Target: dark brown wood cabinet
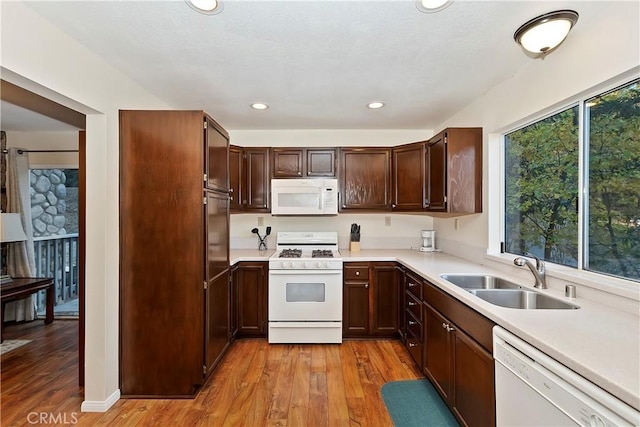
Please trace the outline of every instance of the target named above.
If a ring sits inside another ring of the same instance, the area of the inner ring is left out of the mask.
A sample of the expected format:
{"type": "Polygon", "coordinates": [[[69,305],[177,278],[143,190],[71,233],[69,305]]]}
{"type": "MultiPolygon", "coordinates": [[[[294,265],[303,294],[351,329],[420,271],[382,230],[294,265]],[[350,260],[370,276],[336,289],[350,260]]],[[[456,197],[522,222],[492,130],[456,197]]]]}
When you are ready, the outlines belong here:
{"type": "Polygon", "coordinates": [[[225,130],[209,116],[205,116],[204,126],[205,130],[204,134],[206,146],[205,159],[205,166],[204,168],[206,175],[204,179],[207,189],[226,193],[229,192],[229,137],[225,130]]]}
{"type": "Polygon", "coordinates": [[[392,195],[391,208],[395,211],[420,211],[426,207],[425,198],[425,141],[408,144],[392,148],[392,195]]]}
{"type": "Polygon", "coordinates": [[[402,310],[404,314],[405,345],[415,361],[419,366],[423,366],[424,330],[424,320],[422,310],[422,279],[410,270],[406,270],[404,275],[403,292],[403,303],[402,310]]]}
{"type": "Polygon", "coordinates": [[[120,235],[119,350],[120,390],[124,397],[193,397],[228,344],[228,191],[226,178],[213,174],[202,180],[213,159],[208,159],[209,143],[216,154],[226,161],[225,149],[228,145],[228,134],[202,111],[120,111],[120,235]],[[215,221],[215,231],[207,233],[215,221]],[[167,167],[167,159],[171,159],[171,167],[167,167]]]}
{"type": "Polygon", "coordinates": [[[229,192],[232,199],[230,204],[232,212],[270,212],[270,159],[268,147],[262,147],[242,148],[231,145],[229,157],[229,192]]]}
{"type": "Polygon", "coordinates": [[[230,277],[231,279],[229,284],[230,302],[231,300],[230,309],[229,319],[230,327],[229,332],[231,340],[235,339],[237,335],[238,331],[238,307],[237,309],[238,301],[237,293],[238,291],[237,286],[239,278],[239,266],[240,265],[236,264],[231,267],[230,272],[230,277]]]}
{"type": "Polygon", "coordinates": [[[325,177],[336,177],[336,149],[328,147],[326,148],[289,148],[280,147],[271,149],[272,163],[272,178],[302,178],[325,177]]]}
{"type": "Polygon", "coordinates": [[[425,177],[426,195],[425,204],[429,212],[440,212],[450,214],[466,214],[482,212],[482,128],[448,128],[437,134],[429,140],[426,146],[425,163],[425,177]]]}
{"type": "Polygon", "coordinates": [[[495,404],[494,363],[492,355],[492,329],[494,325],[491,321],[429,283],[424,281],[423,310],[425,328],[424,347],[424,361],[423,370],[463,425],[474,426],[495,426],[495,404]]]}
{"type": "Polygon", "coordinates": [[[380,147],[341,148],[339,164],[340,211],[359,210],[384,211],[390,210],[391,203],[391,149],[380,147]]]}
{"type": "Polygon", "coordinates": [[[395,263],[364,262],[360,263],[350,262],[344,264],[343,325],[343,337],[396,337],[398,332],[398,278],[395,263]]]}
{"type": "Polygon", "coordinates": [[[266,337],[267,327],[267,294],[268,272],[268,262],[239,262],[234,285],[234,305],[238,337],[266,337]]]}

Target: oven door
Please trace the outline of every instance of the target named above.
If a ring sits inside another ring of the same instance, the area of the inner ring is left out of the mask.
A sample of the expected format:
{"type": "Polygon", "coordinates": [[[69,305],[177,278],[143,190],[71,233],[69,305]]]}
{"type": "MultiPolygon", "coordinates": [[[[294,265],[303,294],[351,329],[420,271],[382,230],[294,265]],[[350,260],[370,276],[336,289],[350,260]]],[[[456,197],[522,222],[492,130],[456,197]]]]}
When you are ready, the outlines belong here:
{"type": "Polygon", "coordinates": [[[269,270],[269,289],[268,303],[269,321],[342,321],[342,270],[269,270]]]}

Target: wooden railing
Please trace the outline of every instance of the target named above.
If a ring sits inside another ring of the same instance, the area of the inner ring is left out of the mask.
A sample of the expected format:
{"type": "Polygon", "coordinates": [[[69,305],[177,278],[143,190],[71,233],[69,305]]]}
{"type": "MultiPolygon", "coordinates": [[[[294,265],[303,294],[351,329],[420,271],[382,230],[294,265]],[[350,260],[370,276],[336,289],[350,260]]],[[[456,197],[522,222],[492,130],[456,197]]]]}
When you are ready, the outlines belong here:
{"type": "MultiPolygon", "coordinates": [[[[36,269],[36,277],[53,277],[55,286],[55,306],[78,298],[78,278],[79,258],[78,233],[59,236],[38,237],[34,238],[34,246],[36,269]]],[[[45,299],[44,292],[39,292],[37,298],[37,311],[40,312],[44,311],[45,305],[45,299]]]]}

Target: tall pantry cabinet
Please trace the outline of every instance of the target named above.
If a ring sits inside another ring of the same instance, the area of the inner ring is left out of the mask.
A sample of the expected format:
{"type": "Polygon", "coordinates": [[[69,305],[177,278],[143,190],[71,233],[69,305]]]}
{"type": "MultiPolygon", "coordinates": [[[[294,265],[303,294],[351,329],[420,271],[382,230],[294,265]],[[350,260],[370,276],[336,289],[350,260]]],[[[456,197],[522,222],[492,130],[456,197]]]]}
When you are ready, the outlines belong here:
{"type": "Polygon", "coordinates": [[[120,389],[123,397],[189,397],[195,394],[229,345],[229,251],[228,133],[202,111],[120,111],[120,389]]]}

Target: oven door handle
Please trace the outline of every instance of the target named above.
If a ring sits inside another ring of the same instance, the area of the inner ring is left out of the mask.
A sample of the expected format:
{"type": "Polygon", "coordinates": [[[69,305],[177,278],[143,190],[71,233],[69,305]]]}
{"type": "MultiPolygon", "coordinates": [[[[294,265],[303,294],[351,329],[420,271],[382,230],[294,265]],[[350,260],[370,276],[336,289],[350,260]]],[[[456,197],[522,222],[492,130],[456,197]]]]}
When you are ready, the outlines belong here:
{"type": "Polygon", "coordinates": [[[343,270],[323,270],[305,269],[303,270],[269,270],[269,275],[303,275],[307,276],[314,275],[341,275],[343,270]]]}

